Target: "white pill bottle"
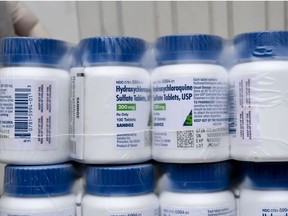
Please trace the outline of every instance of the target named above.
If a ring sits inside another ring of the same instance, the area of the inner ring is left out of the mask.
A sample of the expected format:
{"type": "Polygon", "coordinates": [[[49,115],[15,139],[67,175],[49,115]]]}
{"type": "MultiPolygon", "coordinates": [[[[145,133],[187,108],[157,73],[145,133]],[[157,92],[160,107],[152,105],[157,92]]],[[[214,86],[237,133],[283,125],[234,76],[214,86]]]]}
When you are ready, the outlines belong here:
{"type": "Polygon", "coordinates": [[[221,163],[193,164],[168,164],[166,173],[168,181],[167,190],[162,192],[159,199],[160,201],[161,215],[168,215],[173,216],[182,215],[195,216],[193,215],[202,216],[218,215],[229,216],[236,216],[236,202],[233,194],[229,189],[229,164],[226,162],[219,162],[221,163]]]}
{"type": "Polygon", "coordinates": [[[0,215],[3,216],[15,215],[36,216],[76,216],[76,210],[75,197],[71,192],[74,176],[73,178],[74,172],[71,164],[59,164],[61,165],[41,166],[16,166],[8,165],[5,167],[4,182],[4,193],[0,199],[0,215]]]}
{"type": "Polygon", "coordinates": [[[245,179],[242,189],[240,191],[240,204],[239,206],[240,216],[253,216],[257,215],[268,216],[275,216],[273,215],[286,216],[288,213],[288,163],[286,162],[254,163],[248,162],[244,166],[246,170],[245,179]]]}
{"type": "Polygon", "coordinates": [[[248,161],[288,161],[288,134],[286,128],[286,124],[288,120],[288,87],[287,83],[288,77],[288,63],[287,59],[288,55],[288,31],[265,31],[263,32],[254,32],[244,33],[236,36],[233,41],[236,54],[236,64],[231,70],[229,76],[230,96],[230,102],[231,112],[229,117],[230,121],[231,155],[233,159],[248,161]]]}
{"type": "Polygon", "coordinates": [[[76,151],[73,157],[77,160],[87,163],[99,164],[104,163],[131,163],[147,161],[151,158],[150,127],[149,123],[150,105],[150,76],[147,70],[141,67],[141,59],[146,50],[146,43],[143,39],[128,37],[94,37],[83,39],[78,45],[78,55],[82,56],[83,68],[83,73],[71,74],[76,83],[75,88],[75,100],[76,106],[75,125],[79,125],[75,128],[76,138],[76,151]]]}
{"type": "Polygon", "coordinates": [[[142,164],[138,165],[116,166],[96,167],[98,166],[88,166],[86,172],[86,193],[82,201],[82,216],[89,216],[94,214],[98,216],[117,215],[129,216],[130,215],[155,216],[159,216],[159,204],[158,199],[153,192],[154,181],[153,176],[153,169],[151,164],[142,164]]]}
{"type": "Polygon", "coordinates": [[[153,130],[152,154],[154,159],[161,162],[181,163],[214,162],[228,159],[229,155],[228,112],[227,104],[228,98],[228,73],[223,66],[220,65],[220,57],[223,47],[223,39],[217,36],[202,34],[197,34],[193,35],[169,35],[158,38],[155,45],[158,67],[152,72],[152,108],[153,130]]]}
{"type": "Polygon", "coordinates": [[[69,75],[65,68],[68,68],[67,55],[69,48],[67,43],[58,40],[42,38],[22,37],[12,37],[0,39],[0,64],[1,62],[0,74],[0,161],[5,163],[25,165],[44,164],[50,164],[68,161],[70,152],[69,139],[69,75]]]}

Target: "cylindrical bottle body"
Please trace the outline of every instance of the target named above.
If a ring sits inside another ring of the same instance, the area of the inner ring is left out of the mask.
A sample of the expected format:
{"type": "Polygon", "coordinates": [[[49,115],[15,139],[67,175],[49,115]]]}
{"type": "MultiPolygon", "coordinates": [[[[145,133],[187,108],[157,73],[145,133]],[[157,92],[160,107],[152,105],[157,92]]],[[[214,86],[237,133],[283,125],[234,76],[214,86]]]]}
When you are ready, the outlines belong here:
{"type": "Polygon", "coordinates": [[[140,195],[114,196],[99,196],[88,194],[85,195],[82,201],[82,216],[89,216],[95,214],[99,216],[114,215],[119,215],[117,214],[126,215],[131,215],[154,216],[159,216],[159,204],[158,199],[155,194],[151,193],[140,195]]]}
{"type": "Polygon", "coordinates": [[[0,203],[0,215],[6,216],[11,215],[17,215],[40,216],[47,216],[51,215],[68,216],[76,216],[76,211],[75,196],[71,194],[67,195],[59,196],[33,197],[14,197],[5,195],[1,196],[0,203]]]}
{"type": "MultiPolygon", "coordinates": [[[[82,113],[83,117],[83,132],[82,155],[76,156],[87,163],[132,163],[147,161],[151,158],[150,129],[149,119],[150,109],[150,77],[148,72],[144,69],[139,67],[119,65],[120,66],[94,66],[83,68],[84,76],[82,89],[84,87],[83,95],[84,99],[82,100],[84,112],[82,113]]],[[[78,146],[76,148],[82,148],[78,146]]]]}
{"type": "Polygon", "coordinates": [[[288,204],[288,193],[287,189],[273,190],[274,189],[264,190],[249,189],[243,188],[240,192],[240,207],[239,205],[240,216],[244,216],[267,215],[272,215],[276,214],[281,215],[286,215],[288,212],[287,206],[288,204]]]}
{"type": "Polygon", "coordinates": [[[236,216],[236,206],[235,199],[231,191],[206,192],[180,192],[164,191],[160,196],[160,201],[161,215],[168,215],[175,216],[180,214],[183,215],[191,215],[207,216],[211,214],[216,214],[216,213],[227,216],[236,216]]]}
{"type": "Polygon", "coordinates": [[[229,157],[228,115],[228,72],[220,65],[195,63],[193,64],[177,64],[160,66],[153,71],[151,80],[152,86],[152,107],[153,129],[153,157],[156,161],[179,163],[212,162],[224,160],[229,157]]]}
{"type": "Polygon", "coordinates": [[[242,63],[235,66],[231,69],[229,82],[231,99],[230,122],[230,131],[231,153],[232,158],[247,161],[286,161],[288,158],[288,134],[286,130],[286,123],[288,120],[288,110],[287,101],[288,88],[286,80],[288,79],[288,61],[281,61],[271,60],[269,61],[258,61],[242,63]]]}
{"type": "Polygon", "coordinates": [[[70,150],[69,141],[69,76],[68,72],[62,69],[39,67],[14,67],[4,67],[0,69],[1,111],[1,125],[0,154],[1,162],[12,164],[20,164],[25,165],[62,163],[69,160],[69,154],[70,150]]]}

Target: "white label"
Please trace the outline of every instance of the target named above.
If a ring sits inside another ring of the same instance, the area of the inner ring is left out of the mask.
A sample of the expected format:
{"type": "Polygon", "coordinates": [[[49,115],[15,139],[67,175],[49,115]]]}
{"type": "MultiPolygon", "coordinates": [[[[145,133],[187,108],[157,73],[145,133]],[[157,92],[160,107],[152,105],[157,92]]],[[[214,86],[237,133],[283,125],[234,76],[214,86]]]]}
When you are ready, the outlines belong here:
{"type": "Polygon", "coordinates": [[[288,216],[288,206],[264,206],[266,207],[262,207],[259,212],[259,215],[264,216],[288,216]]]}
{"type": "Polygon", "coordinates": [[[45,211],[41,212],[41,211],[34,212],[30,210],[31,211],[16,211],[1,209],[0,212],[0,216],[74,216],[76,215],[75,208],[76,207],[72,207],[68,209],[49,211],[45,211]]]}
{"type": "Polygon", "coordinates": [[[150,90],[150,84],[149,79],[142,79],[130,77],[120,78],[115,79],[115,129],[117,134],[116,139],[116,149],[129,149],[142,148],[150,144],[149,134],[150,124],[149,118],[150,112],[150,101],[151,97],[150,90]]]}
{"type": "Polygon", "coordinates": [[[230,95],[231,103],[230,108],[229,125],[230,135],[232,139],[236,139],[238,144],[244,143],[249,144],[255,143],[255,138],[259,137],[258,118],[258,110],[253,99],[255,96],[255,92],[252,90],[255,89],[255,85],[253,82],[253,78],[249,77],[238,77],[230,81],[230,95]]]}
{"type": "Polygon", "coordinates": [[[116,212],[112,211],[107,213],[106,216],[159,216],[159,208],[152,208],[150,209],[145,209],[134,211],[136,210],[126,211],[121,212],[119,211],[116,212]]]}
{"type": "Polygon", "coordinates": [[[188,77],[166,78],[152,80],[153,86],[152,90],[153,94],[153,137],[153,143],[154,147],[163,148],[188,148],[193,149],[216,148],[220,147],[224,139],[228,140],[228,110],[227,106],[228,92],[228,77],[213,77],[196,77],[192,78],[188,77]]]}
{"type": "Polygon", "coordinates": [[[0,134],[1,142],[0,149],[17,150],[56,150],[57,146],[57,133],[58,119],[57,82],[54,80],[40,80],[6,79],[0,79],[0,134]]]}
{"type": "Polygon", "coordinates": [[[72,146],[72,158],[81,159],[83,159],[84,139],[84,88],[85,84],[84,71],[76,68],[77,69],[71,69],[70,76],[71,74],[70,83],[70,117],[71,121],[70,126],[70,139],[72,146]]]}
{"type": "Polygon", "coordinates": [[[221,207],[201,208],[196,208],[190,207],[192,208],[178,207],[173,207],[163,206],[161,209],[161,216],[236,216],[236,213],[235,204],[231,204],[231,205],[221,207]]]}
{"type": "Polygon", "coordinates": [[[231,83],[233,84],[229,83],[229,95],[228,99],[229,103],[228,102],[229,110],[229,132],[230,136],[235,137],[236,131],[236,96],[235,87],[236,87],[234,82],[231,83]]]}

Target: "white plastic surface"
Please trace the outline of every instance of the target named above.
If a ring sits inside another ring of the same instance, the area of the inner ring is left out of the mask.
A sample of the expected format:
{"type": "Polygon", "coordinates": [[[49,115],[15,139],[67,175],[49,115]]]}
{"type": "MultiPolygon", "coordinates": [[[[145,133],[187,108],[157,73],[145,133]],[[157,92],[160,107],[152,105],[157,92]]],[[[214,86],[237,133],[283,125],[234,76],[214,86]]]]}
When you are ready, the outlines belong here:
{"type": "Polygon", "coordinates": [[[288,135],[287,130],[288,114],[288,87],[287,83],[288,77],[288,61],[272,61],[263,61],[243,63],[232,68],[230,72],[230,87],[236,82],[235,97],[236,116],[235,114],[236,134],[230,134],[231,150],[231,158],[246,161],[287,161],[288,157],[288,135]],[[243,121],[240,125],[240,115],[244,116],[243,121]],[[243,100],[243,107],[242,109],[240,103],[243,100]],[[236,87],[242,85],[243,87],[236,87]],[[244,90],[239,90],[241,88],[244,90]]]}
{"type": "Polygon", "coordinates": [[[82,216],[92,216],[90,215],[104,216],[121,215],[125,216],[132,215],[153,216],[159,216],[159,204],[158,199],[155,194],[151,193],[147,194],[128,196],[96,196],[88,194],[85,195],[82,201],[82,216]]]}
{"type": "MultiPolygon", "coordinates": [[[[151,79],[152,89],[159,84],[155,83],[164,79],[169,81],[166,85],[177,85],[177,78],[182,86],[185,84],[195,87],[194,77],[200,81],[203,79],[214,79],[214,82],[222,82],[220,93],[210,97],[210,94],[214,94],[217,90],[212,88],[220,86],[207,84],[205,87],[211,88],[210,93],[208,93],[209,101],[215,102],[218,96],[224,98],[225,104],[221,109],[214,107],[207,113],[210,115],[214,112],[218,113],[218,117],[207,118],[208,121],[204,123],[200,122],[195,123],[194,118],[194,104],[201,100],[205,102],[206,99],[198,99],[194,101],[194,89],[189,91],[182,91],[183,94],[187,94],[192,93],[192,98],[179,101],[164,101],[152,99],[152,106],[159,103],[166,103],[166,110],[158,111],[152,110],[152,116],[155,125],[155,119],[160,117],[160,121],[165,124],[163,128],[153,126],[152,154],[154,159],[161,162],[185,163],[208,162],[213,162],[229,159],[228,113],[227,107],[228,87],[228,72],[221,66],[210,64],[176,64],[172,65],[160,66],[153,71],[151,79]],[[193,116],[193,125],[188,127],[183,125],[191,109],[193,116]],[[207,130],[215,130],[222,130],[216,136],[217,142],[208,142],[209,137],[215,139],[214,132],[209,133],[207,130]],[[179,147],[179,132],[182,140],[184,140],[183,146],[179,147]],[[216,122],[216,118],[225,118],[225,120],[216,122]],[[158,143],[162,143],[160,147],[155,145],[155,138],[158,143]],[[155,132],[162,135],[158,136],[155,132]],[[223,89],[223,83],[226,87],[223,89]],[[192,145],[191,140],[194,142],[192,145]]],[[[173,94],[177,94],[181,97],[180,91],[176,92],[167,92],[166,95],[173,94]]],[[[152,98],[156,95],[153,90],[152,98]]],[[[204,110],[203,119],[206,114],[204,110]]],[[[166,86],[162,82],[161,86],[166,86]]],[[[206,90],[203,90],[206,95],[206,90]]]]}
{"type": "Polygon", "coordinates": [[[177,192],[165,191],[161,193],[160,198],[161,215],[169,215],[169,211],[172,216],[177,215],[182,215],[182,214],[191,216],[193,215],[206,216],[217,215],[217,213],[221,212],[221,215],[230,216],[236,216],[236,202],[234,196],[231,191],[204,192],[184,192],[186,193],[177,192]]]}
{"type": "Polygon", "coordinates": [[[71,194],[67,195],[57,196],[28,198],[22,197],[13,197],[5,195],[1,196],[0,203],[0,215],[3,216],[13,215],[42,216],[50,215],[61,216],[76,216],[76,209],[75,196],[71,194]]]}
{"type": "Polygon", "coordinates": [[[288,213],[288,193],[287,189],[271,190],[259,190],[245,189],[243,188],[240,192],[240,200],[239,211],[241,216],[253,216],[257,215],[282,216],[286,216],[288,213]]]}
{"type": "MultiPolygon", "coordinates": [[[[84,129],[83,134],[75,134],[80,140],[82,135],[83,142],[80,147],[76,145],[76,150],[83,153],[78,154],[76,151],[76,160],[87,163],[133,163],[146,161],[151,158],[151,148],[149,132],[150,128],[148,125],[150,110],[150,97],[148,101],[116,101],[117,92],[116,87],[116,82],[120,80],[128,81],[139,80],[144,81],[143,87],[149,88],[150,84],[148,72],[142,68],[129,66],[97,66],[84,68],[84,78],[85,86],[81,86],[84,88],[84,98],[81,100],[84,105],[84,113],[80,109],[79,113],[84,116],[84,129]],[[120,112],[115,109],[117,104],[136,104],[136,110],[132,111],[120,112]],[[117,118],[125,118],[134,119],[131,122],[123,120],[123,123],[134,123],[133,127],[117,128],[116,124],[121,123],[117,118]],[[129,141],[122,145],[117,140],[117,136],[122,135],[128,138],[127,134],[131,135],[129,139],[124,138],[129,141]]],[[[130,92],[121,94],[127,96],[134,95],[130,92]]],[[[127,83],[127,87],[137,87],[137,84],[129,85],[127,83]]],[[[123,83],[121,87],[126,86],[123,83]]]]}
{"type": "MultiPolygon", "coordinates": [[[[67,71],[59,69],[39,67],[6,67],[0,69],[0,83],[4,82],[4,79],[17,80],[21,83],[21,80],[25,80],[25,85],[30,80],[32,86],[35,81],[39,83],[43,82],[44,84],[48,80],[52,80],[53,84],[52,88],[57,88],[56,95],[52,95],[51,103],[53,104],[52,115],[58,114],[55,122],[51,122],[51,127],[56,127],[57,129],[55,134],[51,133],[51,137],[54,147],[49,147],[46,142],[46,147],[42,148],[37,136],[31,137],[30,143],[19,143],[18,148],[12,147],[12,143],[16,142],[13,136],[9,138],[1,137],[0,140],[0,161],[9,164],[34,165],[60,163],[68,160],[70,151],[69,138],[69,83],[69,75],[67,71]],[[26,145],[31,145],[31,144],[39,147],[37,147],[26,150],[26,145]]],[[[29,124],[32,124],[33,130],[38,130],[39,118],[38,121],[33,121],[29,120],[29,124]]],[[[33,111],[38,110],[38,107],[33,106],[33,111]]],[[[44,101],[43,107],[46,108],[46,102],[44,101]]],[[[44,117],[43,123],[44,127],[46,123],[44,117]]],[[[48,131],[44,131],[44,143],[45,141],[45,133],[48,131]]],[[[1,130],[6,129],[2,127],[3,123],[1,125],[1,130]]],[[[34,97],[34,100],[40,100],[34,97]]],[[[35,113],[31,114],[35,116],[35,113]]],[[[10,120],[14,122],[14,119],[10,120]]]]}

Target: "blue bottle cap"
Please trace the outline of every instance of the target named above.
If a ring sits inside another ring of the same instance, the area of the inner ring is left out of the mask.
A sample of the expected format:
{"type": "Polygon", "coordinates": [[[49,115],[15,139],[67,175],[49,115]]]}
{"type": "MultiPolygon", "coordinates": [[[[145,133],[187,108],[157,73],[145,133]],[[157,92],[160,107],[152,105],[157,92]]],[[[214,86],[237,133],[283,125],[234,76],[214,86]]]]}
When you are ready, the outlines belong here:
{"type": "Polygon", "coordinates": [[[204,60],[209,61],[218,62],[223,48],[223,39],[219,36],[204,34],[194,34],[190,35],[169,35],[160,37],[156,41],[156,59],[159,64],[170,62],[185,61],[189,61],[194,60],[199,61],[204,60]]]}
{"type": "Polygon", "coordinates": [[[6,65],[34,65],[47,66],[61,68],[67,68],[67,62],[65,58],[70,50],[70,46],[66,42],[58,40],[47,38],[21,37],[10,37],[6,38],[2,38],[0,41],[0,60],[1,64],[6,65]]]}
{"type": "Polygon", "coordinates": [[[280,57],[284,57],[288,56],[288,31],[261,31],[257,32],[251,32],[240,34],[234,37],[233,42],[235,48],[237,59],[243,61],[252,59],[275,58],[280,57]]]}
{"type": "Polygon", "coordinates": [[[230,171],[230,164],[227,162],[221,162],[217,163],[192,164],[171,164],[167,165],[168,189],[178,191],[215,191],[227,189],[229,187],[230,171]]]}
{"type": "Polygon", "coordinates": [[[242,162],[242,167],[244,175],[244,186],[259,189],[287,189],[288,187],[288,162],[242,162]]]}
{"type": "Polygon", "coordinates": [[[111,37],[93,37],[84,39],[80,41],[79,45],[80,52],[79,52],[82,57],[84,66],[87,66],[99,63],[115,62],[122,63],[139,63],[144,54],[146,50],[146,42],[142,39],[131,37],[115,37],[109,36],[111,37]]]}
{"type": "Polygon", "coordinates": [[[18,166],[8,165],[5,167],[4,182],[4,192],[8,195],[14,196],[33,197],[41,197],[46,196],[61,195],[69,193],[71,189],[73,182],[74,176],[74,172],[73,168],[71,164],[58,164],[60,165],[30,166],[18,166]]]}
{"type": "Polygon", "coordinates": [[[153,176],[153,169],[151,164],[142,164],[140,165],[114,166],[88,166],[86,172],[86,192],[91,194],[102,195],[126,195],[141,194],[145,193],[152,192],[154,183],[153,176]]]}

